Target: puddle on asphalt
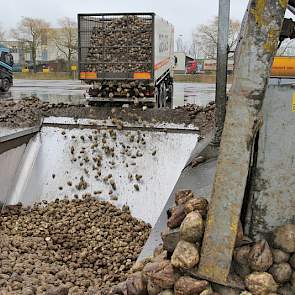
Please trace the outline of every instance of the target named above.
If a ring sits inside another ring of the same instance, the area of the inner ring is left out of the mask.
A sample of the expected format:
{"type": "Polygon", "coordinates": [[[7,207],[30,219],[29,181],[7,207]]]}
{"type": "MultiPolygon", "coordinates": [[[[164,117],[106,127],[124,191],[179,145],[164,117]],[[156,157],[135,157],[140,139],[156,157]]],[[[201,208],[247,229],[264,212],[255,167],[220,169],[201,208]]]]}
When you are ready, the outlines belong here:
{"type": "Polygon", "coordinates": [[[27,97],[33,96],[37,97],[42,100],[52,103],[59,103],[80,104],[85,103],[85,99],[84,94],[86,90],[89,86],[81,84],[81,82],[77,80],[15,80],[14,85],[7,94],[0,94],[0,98],[6,98],[21,99],[27,97]]]}
{"type": "Polygon", "coordinates": [[[154,225],[164,206],[179,176],[193,149],[197,143],[198,135],[194,133],[180,133],[149,131],[116,131],[112,136],[109,131],[102,131],[98,132],[93,129],[64,129],[46,126],[42,128],[40,133],[33,140],[20,169],[20,173],[23,177],[13,192],[9,203],[14,204],[20,201],[27,205],[43,199],[50,200],[67,196],[72,198],[76,193],[80,197],[86,193],[94,194],[100,192],[96,196],[104,200],[110,200],[114,204],[121,207],[126,203],[134,216],[154,225]],[[82,176],[88,186],[81,190],[77,188],[82,176]],[[100,165],[95,161],[101,156],[100,165]],[[111,199],[118,198],[117,202],[111,199]]]}
{"type": "Polygon", "coordinates": [[[210,101],[214,101],[215,99],[215,85],[213,84],[197,83],[175,83],[174,86],[174,93],[173,108],[174,108],[188,104],[194,104],[202,106],[206,106],[210,101]]]}
{"type": "Polygon", "coordinates": [[[20,93],[19,92],[17,96],[13,95],[14,94],[10,92],[5,94],[0,94],[0,100],[1,98],[5,99],[9,99],[13,97],[15,99],[21,99],[29,97],[37,97],[41,100],[47,102],[58,104],[59,103],[63,103],[75,105],[83,104],[85,103],[85,99],[83,95],[71,95],[53,94],[34,92],[30,92],[20,93]]]}
{"type": "MultiPolygon", "coordinates": [[[[50,81],[38,80],[34,81],[26,80],[15,80],[15,85],[12,87],[10,92],[6,94],[0,94],[0,98],[9,98],[20,99],[25,97],[34,96],[51,103],[61,103],[59,102],[74,104],[80,104],[85,103],[85,99],[84,95],[89,87],[88,85],[82,85],[80,81],[68,80],[60,81],[50,81]]],[[[215,99],[215,84],[197,83],[174,83],[174,89],[173,108],[189,104],[195,104],[204,106],[215,99]]]]}

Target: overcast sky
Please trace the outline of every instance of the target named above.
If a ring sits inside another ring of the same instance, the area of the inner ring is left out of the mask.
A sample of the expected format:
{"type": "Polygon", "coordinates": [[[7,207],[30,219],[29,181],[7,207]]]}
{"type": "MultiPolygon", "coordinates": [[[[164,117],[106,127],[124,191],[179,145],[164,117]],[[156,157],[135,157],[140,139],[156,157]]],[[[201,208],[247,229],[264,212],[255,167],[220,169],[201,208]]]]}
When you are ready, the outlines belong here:
{"type": "MultiPolygon", "coordinates": [[[[176,36],[183,35],[185,40],[189,39],[194,28],[200,24],[205,23],[214,17],[218,12],[218,0],[151,0],[59,0],[6,0],[0,11],[0,24],[6,29],[12,28],[18,23],[22,16],[27,16],[37,18],[42,18],[52,23],[53,26],[56,26],[56,19],[66,16],[76,18],[77,13],[121,12],[154,12],[158,14],[169,21],[174,24],[176,31],[176,36]]],[[[231,0],[231,17],[237,19],[241,20],[249,0],[231,0]]]]}

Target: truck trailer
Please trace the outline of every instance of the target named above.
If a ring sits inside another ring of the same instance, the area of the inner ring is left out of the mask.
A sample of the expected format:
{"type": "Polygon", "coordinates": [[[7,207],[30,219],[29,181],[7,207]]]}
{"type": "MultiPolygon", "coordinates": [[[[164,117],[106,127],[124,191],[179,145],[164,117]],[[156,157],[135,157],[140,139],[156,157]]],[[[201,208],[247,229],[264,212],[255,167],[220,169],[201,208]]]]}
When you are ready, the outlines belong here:
{"type": "Polygon", "coordinates": [[[87,99],[91,102],[113,101],[151,105],[160,108],[166,106],[166,102],[172,100],[173,94],[173,68],[175,64],[174,51],[174,28],[170,23],[153,13],[101,13],[97,14],[78,14],[78,42],[79,78],[91,86],[88,92],[87,99]]]}

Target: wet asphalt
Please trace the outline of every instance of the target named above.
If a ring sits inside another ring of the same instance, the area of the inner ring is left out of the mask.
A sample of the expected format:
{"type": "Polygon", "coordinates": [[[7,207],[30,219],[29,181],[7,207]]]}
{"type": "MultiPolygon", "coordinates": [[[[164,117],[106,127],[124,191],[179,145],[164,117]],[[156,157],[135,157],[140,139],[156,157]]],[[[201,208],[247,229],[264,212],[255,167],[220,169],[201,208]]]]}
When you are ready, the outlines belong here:
{"type": "MultiPolygon", "coordinates": [[[[9,98],[20,99],[26,97],[35,96],[42,100],[51,102],[52,103],[57,103],[61,102],[66,103],[77,104],[84,103],[85,101],[84,95],[89,87],[89,85],[82,84],[80,80],[25,80],[20,79],[14,80],[14,84],[9,93],[0,95],[0,98],[9,98]]],[[[174,92],[173,107],[182,106],[188,104],[195,104],[204,106],[215,99],[215,84],[197,83],[174,83],[174,92]]]]}

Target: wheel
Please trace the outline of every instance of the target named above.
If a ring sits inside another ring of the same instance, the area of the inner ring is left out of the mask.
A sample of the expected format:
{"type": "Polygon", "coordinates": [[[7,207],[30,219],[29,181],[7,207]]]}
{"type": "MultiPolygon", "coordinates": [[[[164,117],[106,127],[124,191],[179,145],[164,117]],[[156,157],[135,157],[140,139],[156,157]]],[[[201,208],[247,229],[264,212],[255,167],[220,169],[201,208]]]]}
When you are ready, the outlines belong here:
{"type": "Polygon", "coordinates": [[[173,86],[173,84],[169,84],[169,88],[168,92],[169,90],[168,100],[172,101],[173,99],[173,93],[174,95],[173,89],[174,91],[173,86]]]}
{"type": "Polygon", "coordinates": [[[168,89],[168,96],[166,106],[170,107],[168,108],[173,108],[173,84],[169,84],[168,89]]]}
{"type": "Polygon", "coordinates": [[[156,100],[155,106],[156,108],[160,108],[159,94],[159,90],[157,86],[156,86],[154,91],[154,95],[156,100]]]}
{"type": "Polygon", "coordinates": [[[167,93],[166,84],[164,83],[162,83],[162,105],[165,109],[166,106],[167,98],[167,93]]]}
{"type": "Polygon", "coordinates": [[[8,91],[10,87],[10,82],[7,78],[3,78],[5,79],[2,79],[2,85],[0,89],[0,90],[4,92],[8,92],[8,91]]]}
{"type": "Polygon", "coordinates": [[[161,83],[157,89],[156,95],[157,101],[156,99],[157,103],[157,107],[160,108],[166,107],[166,99],[167,93],[166,88],[164,83],[161,83]]]}

